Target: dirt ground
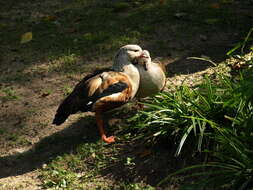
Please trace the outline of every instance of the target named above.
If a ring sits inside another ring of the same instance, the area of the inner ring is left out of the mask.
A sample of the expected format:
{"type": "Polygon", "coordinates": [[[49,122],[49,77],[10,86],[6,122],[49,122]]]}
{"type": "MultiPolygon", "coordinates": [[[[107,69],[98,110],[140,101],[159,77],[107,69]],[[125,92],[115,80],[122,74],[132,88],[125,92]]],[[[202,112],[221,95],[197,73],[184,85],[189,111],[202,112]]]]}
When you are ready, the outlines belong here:
{"type": "MultiPolygon", "coordinates": [[[[40,52],[28,52],[29,49],[19,54],[21,46],[16,42],[8,44],[8,40],[20,40],[16,38],[12,38],[7,40],[6,31],[11,33],[15,28],[15,22],[19,22],[19,15],[24,15],[24,4],[18,2],[16,5],[10,4],[3,6],[0,15],[0,19],[3,23],[0,27],[3,35],[1,48],[0,67],[0,176],[0,189],[42,189],[39,169],[56,157],[56,156],[73,152],[78,144],[86,142],[86,136],[92,136],[94,141],[99,138],[94,118],[92,113],[81,114],[77,114],[71,117],[67,122],[60,126],[56,127],[51,124],[53,118],[57,107],[63,98],[81,78],[96,68],[104,68],[112,66],[112,60],[115,49],[110,50],[114,51],[102,57],[92,57],[88,55],[78,56],[74,62],[76,67],[82,67],[82,73],[76,72],[67,74],[58,70],[51,69],[52,65],[64,63],[64,59],[52,64],[51,60],[45,58],[48,54],[39,57],[39,53],[47,52],[47,47],[41,47],[40,52]],[[33,53],[38,57],[30,59],[33,53]],[[13,25],[8,27],[8,21],[13,25]]],[[[209,30],[202,30],[193,25],[197,29],[188,36],[179,36],[174,34],[183,31],[179,31],[180,23],[191,27],[191,21],[187,20],[190,16],[188,17],[183,14],[179,14],[173,17],[176,21],[176,23],[159,26],[154,33],[149,39],[144,38],[138,41],[140,45],[146,49],[150,50],[152,56],[157,57],[167,65],[168,83],[168,88],[185,83],[193,85],[203,76],[207,73],[213,72],[212,65],[209,61],[193,60],[187,59],[187,57],[202,57],[218,63],[226,59],[226,52],[232,48],[237,42],[241,41],[249,29],[249,25],[241,28],[237,27],[230,27],[224,28],[211,25],[209,30]],[[167,42],[161,45],[161,41],[167,42]]],[[[223,5],[233,7],[236,15],[240,15],[240,19],[252,18],[252,4],[241,4],[237,1],[233,1],[233,5],[223,5]]],[[[40,8],[37,12],[45,15],[44,6],[59,7],[60,1],[53,1],[50,3],[46,1],[34,1],[37,3],[29,2],[31,7],[37,7],[40,3],[40,8]]],[[[155,177],[148,179],[149,174],[147,173],[140,176],[146,176],[146,180],[136,177],[136,181],[144,181],[149,184],[155,184],[155,177]]],[[[108,168],[115,171],[109,173],[117,173],[120,168],[108,168]]],[[[177,189],[177,186],[171,186],[170,189],[177,189]]],[[[179,13],[191,14],[179,11],[179,13]]],[[[122,41],[121,45],[126,45],[122,41]]],[[[166,153],[173,157],[171,153],[166,153]]],[[[172,163],[174,158],[170,158],[172,163]]],[[[108,177],[108,172],[104,175],[108,177]]],[[[141,168],[145,172],[149,172],[141,168]]]]}

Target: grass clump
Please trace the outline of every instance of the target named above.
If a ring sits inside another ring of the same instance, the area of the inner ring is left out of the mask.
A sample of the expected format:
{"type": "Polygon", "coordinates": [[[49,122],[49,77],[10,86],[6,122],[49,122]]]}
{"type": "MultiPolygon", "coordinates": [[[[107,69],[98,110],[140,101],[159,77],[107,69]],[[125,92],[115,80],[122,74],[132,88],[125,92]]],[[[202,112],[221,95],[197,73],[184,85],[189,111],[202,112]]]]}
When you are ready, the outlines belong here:
{"type": "Polygon", "coordinates": [[[10,87],[6,87],[6,88],[1,89],[0,93],[2,91],[4,95],[2,96],[0,96],[0,100],[2,100],[4,102],[15,100],[17,100],[21,97],[19,97],[14,89],[10,87]]]}
{"type": "MultiPolygon", "coordinates": [[[[211,184],[220,188],[247,189],[253,186],[253,174],[252,149],[253,131],[252,127],[253,121],[253,58],[247,61],[248,65],[247,69],[242,71],[235,77],[231,77],[224,74],[218,74],[205,78],[202,84],[192,88],[185,86],[178,87],[174,92],[164,92],[146,102],[147,109],[140,112],[130,120],[139,132],[139,136],[156,142],[160,138],[164,138],[173,139],[177,144],[177,150],[175,154],[177,156],[181,153],[184,145],[187,144],[191,145],[192,150],[187,150],[188,153],[197,151],[206,153],[212,161],[180,170],[172,175],[191,170],[195,171],[187,177],[192,177],[201,176],[202,180],[198,180],[197,189],[203,189],[211,184]],[[200,167],[203,170],[199,171],[200,167]]],[[[163,180],[160,184],[167,182],[171,176],[163,180]]]]}
{"type": "Polygon", "coordinates": [[[107,155],[105,147],[99,141],[94,143],[85,143],[80,145],[76,148],[76,152],[69,154],[60,155],[55,158],[48,164],[44,164],[41,173],[41,179],[43,188],[50,189],[97,189],[113,189],[105,180],[101,179],[99,172],[104,169],[107,164],[111,158],[107,155]]]}
{"type": "Polygon", "coordinates": [[[182,147],[190,133],[193,132],[198,139],[197,147],[200,152],[202,143],[204,136],[208,134],[211,129],[215,129],[221,124],[226,122],[226,118],[223,117],[223,113],[226,112],[223,103],[229,98],[231,90],[232,90],[227,78],[223,78],[220,84],[212,83],[210,78],[206,77],[204,83],[193,89],[185,85],[176,88],[175,92],[164,92],[144,103],[148,108],[144,111],[139,112],[135,117],[131,118],[131,122],[137,122],[136,128],[141,131],[145,131],[145,133],[149,134],[148,137],[154,140],[162,136],[171,136],[172,133],[178,140],[181,135],[181,140],[176,155],[180,154],[182,147]]]}

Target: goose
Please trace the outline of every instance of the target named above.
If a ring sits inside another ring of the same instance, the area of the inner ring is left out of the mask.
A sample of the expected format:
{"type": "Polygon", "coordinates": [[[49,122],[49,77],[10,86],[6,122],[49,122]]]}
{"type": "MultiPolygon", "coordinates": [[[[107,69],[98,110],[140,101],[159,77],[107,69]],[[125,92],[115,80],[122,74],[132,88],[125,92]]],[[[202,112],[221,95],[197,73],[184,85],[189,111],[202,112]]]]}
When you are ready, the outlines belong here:
{"type": "Polygon", "coordinates": [[[57,125],[61,125],[71,114],[75,114],[79,111],[84,112],[90,111],[95,112],[96,121],[102,140],[107,143],[112,143],[116,141],[114,136],[107,137],[104,128],[103,113],[118,107],[126,103],[134,97],[137,92],[139,85],[140,81],[140,77],[139,72],[135,65],[132,64],[132,62],[142,55],[142,49],[137,45],[133,45],[129,44],[120,48],[115,56],[115,62],[120,65],[120,69],[103,71],[99,71],[85,77],[77,84],[71,94],[65,98],[58,108],[54,117],[53,124],[57,125]]]}
{"type": "Polygon", "coordinates": [[[165,65],[161,63],[152,62],[149,51],[145,50],[143,50],[143,52],[141,56],[137,58],[138,62],[139,63],[135,66],[137,67],[140,74],[140,82],[138,90],[136,94],[137,99],[138,98],[143,98],[149,96],[151,96],[163,90],[166,84],[166,78],[165,71],[166,73],[165,65]]]}

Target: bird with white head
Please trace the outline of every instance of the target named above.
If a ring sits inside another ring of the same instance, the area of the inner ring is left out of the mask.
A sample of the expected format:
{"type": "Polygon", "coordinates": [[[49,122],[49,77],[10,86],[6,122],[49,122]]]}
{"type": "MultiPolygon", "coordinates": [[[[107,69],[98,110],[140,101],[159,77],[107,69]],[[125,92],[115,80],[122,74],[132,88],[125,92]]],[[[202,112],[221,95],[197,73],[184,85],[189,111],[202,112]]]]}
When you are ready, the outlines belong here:
{"type": "Polygon", "coordinates": [[[80,111],[84,112],[91,111],[95,112],[96,121],[102,140],[107,143],[112,143],[116,140],[114,136],[107,137],[104,130],[104,124],[102,116],[103,113],[112,109],[120,106],[126,103],[135,96],[139,86],[140,80],[140,75],[138,69],[131,63],[137,58],[142,55],[142,50],[139,46],[135,45],[127,45],[120,48],[115,58],[116,69],[111,71],[102,72],[98,72],[87,76],[77,84],[72,92],[69,96],[65,98],[58,108],[56,112],[53,124],[60,125],[72,114],[74,114],[80,111]]]}

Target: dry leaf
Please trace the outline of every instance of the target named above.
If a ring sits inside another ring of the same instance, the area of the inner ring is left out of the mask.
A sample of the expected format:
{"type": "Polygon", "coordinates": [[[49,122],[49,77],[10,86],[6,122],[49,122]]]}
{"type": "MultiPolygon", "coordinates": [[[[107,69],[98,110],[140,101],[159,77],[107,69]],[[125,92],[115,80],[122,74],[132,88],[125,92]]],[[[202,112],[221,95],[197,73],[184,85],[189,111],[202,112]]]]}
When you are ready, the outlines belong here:
{"type": "Polygon", "coordinates": [[[90,155],[94,158],[96,158],[96,154],[94,152],[90,155]]]}
{"type": "Polygon", "coordinates": [[[55,21],[56,20],[56,16],[48,15],[44,17],[44,20],[47,21],[55,21]]]}
{"type": "Polygon", "coordinates": [[[213,3],[209,6],[211,6],[211,8],[218,9],[220,8],[220,4],[218,3],[213,3]]]}
{"type": "Polygon", "coordinates": [[[166,0],[159,0],[159,4],[163,5],[164,4],[166,3],[166,0]]]}
{"type": "Polygon", "coordinates": [[[32,38],[32,32],[28,32],[24,33],[21,37],[21,41],[20,42],[21,44],[26,43],[32,40],[33,36],[32,38]]]}

